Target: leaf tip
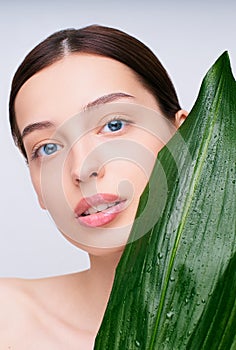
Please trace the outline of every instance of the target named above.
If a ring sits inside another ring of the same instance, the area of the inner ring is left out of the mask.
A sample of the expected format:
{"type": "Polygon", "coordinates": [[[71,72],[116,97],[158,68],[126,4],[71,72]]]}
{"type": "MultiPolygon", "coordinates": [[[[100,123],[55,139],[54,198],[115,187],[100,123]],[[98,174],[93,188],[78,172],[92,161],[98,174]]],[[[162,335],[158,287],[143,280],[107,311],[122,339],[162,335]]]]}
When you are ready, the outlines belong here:
{"type": "Polygon", "coordinates": [[[210,70],[221,72],[223,71],[228,74],[232,76],[230,77],[233,77],[233,73],[232,72],[230,58],[229,53],[226,49],[219,57],[213,65],[211,69],[210,70]]]}

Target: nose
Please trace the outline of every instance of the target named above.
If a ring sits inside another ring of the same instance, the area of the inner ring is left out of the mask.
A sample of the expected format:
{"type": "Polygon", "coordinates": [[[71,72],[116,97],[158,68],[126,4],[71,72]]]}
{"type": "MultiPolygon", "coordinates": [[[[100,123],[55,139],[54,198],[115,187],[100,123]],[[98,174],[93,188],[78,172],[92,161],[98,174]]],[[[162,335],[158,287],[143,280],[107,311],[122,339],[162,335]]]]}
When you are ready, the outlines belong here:
{"type": "Polygon", "coordinates": [[[104,176],[105,172],[105,169],[100,156],[96,150],[95,146],[83,141],[80,141],[74,145],[71,149],[70,153],[71,173],[71,177],[73,182],[77,187],[80,183],[84,183],[90,181],[93,177],[98,179],[104,176]]]}

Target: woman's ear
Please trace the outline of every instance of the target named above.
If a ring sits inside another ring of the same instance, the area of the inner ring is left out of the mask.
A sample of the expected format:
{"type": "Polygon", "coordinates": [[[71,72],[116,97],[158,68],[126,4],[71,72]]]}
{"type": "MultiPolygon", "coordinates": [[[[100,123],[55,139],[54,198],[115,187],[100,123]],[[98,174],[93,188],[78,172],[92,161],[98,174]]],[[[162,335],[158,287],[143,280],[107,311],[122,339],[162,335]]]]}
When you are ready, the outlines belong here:
{"type": "Polygon", "coordinates": [[[182,110],[182,109],[178,111],[175,115],[175,125],[177,129],[180,127],[187,117],[188,116],[188,112],[184,110],[182,110]]]}

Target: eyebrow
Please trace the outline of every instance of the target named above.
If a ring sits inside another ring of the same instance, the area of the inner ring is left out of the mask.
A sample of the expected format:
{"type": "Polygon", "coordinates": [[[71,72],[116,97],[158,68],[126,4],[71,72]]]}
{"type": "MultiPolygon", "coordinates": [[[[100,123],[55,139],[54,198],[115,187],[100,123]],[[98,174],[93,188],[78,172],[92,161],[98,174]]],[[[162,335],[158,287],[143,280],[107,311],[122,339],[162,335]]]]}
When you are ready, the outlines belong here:
{"type": "Polygon", "coordinates": [[[100,97],[93,101],[88,103],[87,105],[83,107],[83,111],[85,111],[91,108],[92,107],[111,102],[124,98],[134,98],[134,96],[125,93],[119,92],[115,92],[117,93],[111,93],[100,97]]]}
{"type": "MultiPolygon", "coordinates": [[[[85,105],[82,109],[82,111],[86,111],[93,107],[111,102],[124,98],[133,98],[135,97],[126,93],[118,92],[116,93],[112,93],[102,96],[91,102],[85,105]]],[[[31,133],[35,131],[46,129],[49,129],[55,127],[54,123],[50,121],[44,121],[40,122],[32,123],[28,125],[23,129],[21,137],[24,138],[31,133]]]]}
{"type": "Polygon", "coordinates": [[[31,133],[38,130],[48,129],[56,126],[55,125],[55,124],[51,122],[47,121],[41,121],[43,122],[38,122],[27,125],[23,130],[22,135],[21,134],[22,139],[24,138],[31,133]]]}

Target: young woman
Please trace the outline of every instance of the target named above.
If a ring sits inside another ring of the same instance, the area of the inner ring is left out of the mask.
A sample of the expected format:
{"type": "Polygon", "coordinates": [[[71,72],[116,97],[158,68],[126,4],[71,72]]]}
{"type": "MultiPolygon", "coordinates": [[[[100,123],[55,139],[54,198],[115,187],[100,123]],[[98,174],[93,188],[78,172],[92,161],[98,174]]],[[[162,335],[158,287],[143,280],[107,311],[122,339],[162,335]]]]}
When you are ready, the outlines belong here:
{"type": "Polygon", "coordinates": [[[115,29],[99,26],[90,26],[79,30],[69,29],[53,34],[33,49],[26,57],[14,76],[9,105],[11,129],[16,143],[27,161],[33,184],[41,207],[48,210],[62,234],[73,244],[88,252],[90,259],[90,269],[79,273],[36,280],[4,279],[0,285],[1,304],[0,323],[0,339],[1,349],[72,349],[92,349],[96,335],[102,320],[112,286],[115,270],[129,235],[141,194],[147,182],[157,154],[186,117],[186,112],[180,108],[174,88],[164,68],[152,52],[142,43],[125,33],[115,29]]]}

